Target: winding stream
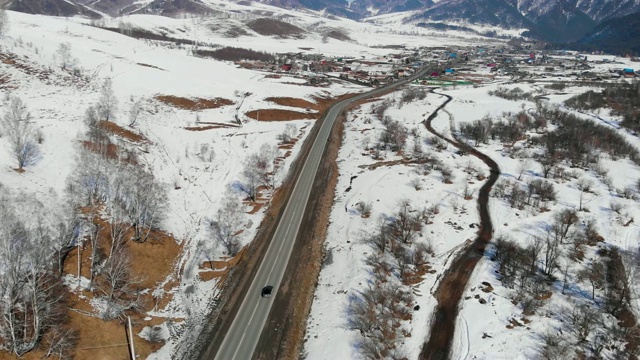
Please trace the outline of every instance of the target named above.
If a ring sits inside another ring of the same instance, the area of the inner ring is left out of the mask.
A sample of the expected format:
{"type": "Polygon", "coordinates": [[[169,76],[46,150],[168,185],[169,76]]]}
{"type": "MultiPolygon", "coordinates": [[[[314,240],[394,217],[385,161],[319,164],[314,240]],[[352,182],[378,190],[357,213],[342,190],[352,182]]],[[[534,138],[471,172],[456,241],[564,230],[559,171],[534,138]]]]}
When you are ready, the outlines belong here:
{"type": "Polygon", "coordinates": [[[460,142],[445,137],[434,129],[431,124],[440,111],[453,99],[450,95],[431,92],[435,94],[444,96],[448,99],[434,111],[423,123],[429,132],[471,155],[475,156],[484,162],[490,169],[490,175],[479,191],[478,200],[478,206],[480,217],[480,229],[476,238],[470,245],[462,249],[456,258],[445,272],[435,293],[438,304],[431,323],[430,336],[427,342],[423,347],[419,359],[428,360],[445,360],[449,358],[455,330],[455,326],[459,308],[459,304],[469,279],[475,267],[484,254],[485,249],[492,237],[493,227],[488,208],[489,193],[500,175],[500,170],[496,162],[486,155],[465,143],[460,142]]]}

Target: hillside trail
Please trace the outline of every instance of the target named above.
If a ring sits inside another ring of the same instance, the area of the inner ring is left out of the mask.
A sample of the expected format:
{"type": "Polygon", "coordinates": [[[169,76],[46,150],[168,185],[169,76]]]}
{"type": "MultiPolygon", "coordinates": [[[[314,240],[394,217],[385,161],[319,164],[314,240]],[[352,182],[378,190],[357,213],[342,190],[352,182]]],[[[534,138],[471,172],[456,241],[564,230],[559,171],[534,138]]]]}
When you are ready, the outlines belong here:
{"type": "Polygon", "coordinates": [[[453,341],[459,308],[459,304],[469,279],[479,260],[483,257],[485,249],[493,234],[493,227],[488,208],[489,193],[500,175],[500,170],[496,162],[470,145],[455,139],[450,139],[439,133],[432,126],[432,122],[441,110],[446,112],[445,108],[453,98],[449,95],[433,92],[448,99],[441,105],[423,122],[428,131],[459,149],[480,159],[490,168],[490,175],[479,191],[478,200],[478,208],[480,216],[480,228],[476,239],[467,246],[460,250],[458,255],[445,272],[435,293],[436,298],[438,303],[432,319],[429,339],[423,347],[419,358],[423,360],[445,360],[449,358],[453,341]]]}

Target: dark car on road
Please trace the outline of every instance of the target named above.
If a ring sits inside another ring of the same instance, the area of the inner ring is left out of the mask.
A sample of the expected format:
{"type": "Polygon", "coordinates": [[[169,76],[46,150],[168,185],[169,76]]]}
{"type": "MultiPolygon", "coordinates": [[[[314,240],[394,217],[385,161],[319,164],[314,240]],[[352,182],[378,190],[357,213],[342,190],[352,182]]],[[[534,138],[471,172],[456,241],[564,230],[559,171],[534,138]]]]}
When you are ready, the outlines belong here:
{"type": "Polygon", "coordinates": [[[271,296],[273,290],[273,286],[272,286],[268,285],[270,286],[265,286],[262,290],[261,295],[263,298],[267,298],[271,296]]]}

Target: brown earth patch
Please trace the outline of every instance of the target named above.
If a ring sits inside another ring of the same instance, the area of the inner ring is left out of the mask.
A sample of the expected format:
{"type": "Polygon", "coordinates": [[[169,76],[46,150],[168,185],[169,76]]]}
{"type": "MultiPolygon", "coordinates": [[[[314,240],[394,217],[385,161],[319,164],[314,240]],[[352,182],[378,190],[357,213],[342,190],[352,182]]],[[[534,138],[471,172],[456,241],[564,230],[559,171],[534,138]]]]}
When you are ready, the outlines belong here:
{"type": "Polygon", "coordinates": [[[0,62],[13,67],[27,74],[35,76],[41,80],[49,80],[52,75],[52,71],[38,68],[25,62],[25,61],[14,54],[10,54],[0,53],[0,62]]]}
{"type": "Polygon", "coordinates": [[[246,213],[250,214],[254,214],[261,210],[262,208],[265,204],[260,202],[250,202],[246,204],[253,207],[252,208],[251,210],[246,213]]]}
{"type": "Polygon", "coordinates": [[[82,145],[87,149],[95,153],[101,154],[105,156],[106,158],[111,159],[118,159],[118,147],[114,144],[108,144],[104,146],[88,141],[82,141],[82,145]]]}
{"type": "Polygon", "coordinates": [[[208,270],[204,271],[199,271],[198,274],[200,280],[204,281],[204,282],[223,277],[226,273],[228,271],[221,271],[208,270]]]}
{"type": "Polygon", "coordinates": [[[156,66],[148,64],[142,63],[137,63],[137,65],[141,65],[140,66],[152,68],[163,71],[167,71],[166,70],[156,66]]]}
{"type": "Polygon", "coordinates": [[[224,123],[212,122],[202,122],[202,121],[198,123],[203,125],[205,126],[186,127],[183,129],[190,131],[203,131],[212,129],[225,128],[238,128],[239,126],[235,124],[224,123]]]}
{"type": "Polygon", "coordinates": [[[403,284],[408,285],[416,285],[422,282],[427,274],[431,274],[437,272],[428,264],[423,264],[419,266],[413,271],[407,271],[402,274],[402,278],[403,284]]]}
{"type": "Polygon", "coordinates": [[[264,109],[247,112],[245,115],[255,120],[264,121],[284,121],[306,119],[317,119],[333,104],[354,95],[352,94],[345,94],[334,98],[330,97],[314,96],[315,103],[303,99],[282,97],[278,98],[271,97],[265,100],[271,101],[284,106],[288,106],[314,109],[318,112],[310,113],[279,109],[264,109]]]}
{"type": "Polygon", "coordinates": [[[149,141],[145,137],[139,134],[133,132],[118,125],[114,123],[109,121],[103,120],[98,123],[98,126],[107,132],[118,136],[122,138],[130,141],[139,143],[149,141]]]}
{"type": "Polygon", "coordinates": [[[18,87],[10,84],[11,77],[7,74],[0,74],[0,89],[14,89],[18,87]]]}
{"type": "Polygon", "coordinates": [[[318,113],[310,113],[279,109],[262,109],[260,110],[255,110],[245,113],[246,116],[255,120],[262,121],[285,121],[307,119],[318,119],[319,115],[318,113]]]}
{"type": "Polygon", "coordinates": [[[62,74],[57,73],[48,68],[43,67],[37,64],[30,63],[27,57],[19,57],[18,55],[10,53],[4,53],[0,52],[0,62],[13,67],[26,74],[34,77],[46,83],[58,83],[80,87],[87,85],[89,83],[82,77],[78,76],[74,76],[70,73],[62,74]]]}
{"type": "MultiPolygon", "coordinates": [[[[87,290],[82,290],[78,293],[72,293],[69,307],[78,311],[69,311],[71,327],[78,332],[78,343],[73,358],[82,360],[101,359],[127,359],[129,355],[124,324],[117,320],[106,321],[90,315],[94,311],[88,300],[93,298],[94,294],[87,290]]],[[[151,231],[149,238],[145,243],[126,241],[127,253],[131,255],[131,266],[132,274],[137,277],[142,277],[141,288],[154,289],[176,270],[174,266],[178,256],[182,253],[182,248],[171,235],[160,231],[151,231]]],[[[161,347],[163,343],[152,343],[135,335],[146,326],[158,325],[166,320],[162,318],[153,318],[149,321],[143,319],[148,315],[144,314],[130,314],[133,326],[135,353],[145,358],[161,347]]],[[[86,241],[81,248],[80,257],[80,272],[83,277],[90,277],[91,245],[86,241]]],[[[110,243],[109,223],[102,219],[97,219],[95,223],[99,225],[101,229],[99,236],[100,252],[108,254],[110,243]]],[[[68,256],[64,265],[64,274],[78,275],[78,248],[74,248],[68,256]]],[[[151,294],[144,295],[146,310],[150,310],[154,307],[160,309],[168,304],[173,295],[167,292],[161,299],[153,299],[151,294]]],[[[177,281],[171,281],[164,285],[170,288],[177,285],[177,281]]]]}
{"type": "Polygon", "coordinates": [[[183,129],[190,131],[203,131],[215,129],[224,128],[223,126],[215,125],[208,125],[210,126],[192,127],[186,127],[183,129]]]}
{"type": "Polygon", "coordinates": [[[220,108],[220,107],[234,104],[234,102],[228,99],[220,98],[207,99],[201,98],[193,98],[193,99],[174,96],[168,95],[158,95],[154,97],[159,101],[169,106],[185,110],[193,110],[191,111],[199,110],[220,108]]]}
{"type": "Polygon", "coordinates": [[[134,165],[138,164],[137,160],[132,153],[125,150],[121,151],[119,147],[112,143],[102,144],[98,144],[88,141],[82,141],[81,143],[84,147],[90,151],[103,156],[108,159],[117,160],[134,165]]]}
{"type": "Polygon", "coordinates": [[[319,110],[319,106],[315,103],[304,99],[287,97],[271,97],[264,99],[267,101],[273,102],[279,105],[291,107],[306,108],[315,110],[319,110]]]}
{"type": "Polygon", "coordinates": [[[358,167],[363,169],[374,170],[380,167],[389,167],[397,165],[401,165],[420,164],[427,162],[429,160],[423,159],[417,159],[419,160],[414,159],[402,158],[402,159],[386,161],[381,161],[368,165],[359,165],[358,167]]]}

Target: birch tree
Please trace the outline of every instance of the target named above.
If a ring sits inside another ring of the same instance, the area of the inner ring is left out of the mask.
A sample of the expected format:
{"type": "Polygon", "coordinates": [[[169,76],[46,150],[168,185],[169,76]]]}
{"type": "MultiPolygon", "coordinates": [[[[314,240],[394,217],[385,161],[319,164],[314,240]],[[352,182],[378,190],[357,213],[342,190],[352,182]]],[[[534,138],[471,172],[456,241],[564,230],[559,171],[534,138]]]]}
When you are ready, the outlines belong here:
{"type": "Polygon", "coordinates": [[[50,247],[51,240],[46,231],[34,231],[7,206],[9,202],[4,198],[0,211],[2,217],[0,221],[0,264],[2,264],[0,280],[0,343],[13,354],[21,356],[37,347],[46,332],[55,327],[60,325],[63,319],[64,310],[61,306],[65,293],[60,281],[51,270],[50,247]]]}
{"type": "Polygon", "coordinates": [[[73,56],[71,52],[71,44],[67,42],[60,44],[56,52],[57,60],[59,65],[62,70],[66,70],[74,66],[77,60],[73,56]]]}
{"type": "Polygon", "coordinates": [[[101,312],[101,317],[106,320],[121,318],[126,310],[140,311],[142,307],[142,303],[140,289],[141,278],[134,277],[131,273],[131,260],[125,249],[120,248],[107,259],[101,268],[100,272],[100,276],[97,282],[97,287],[106,303],[106,308],[101,312]]]}
{"type": "Polygon", "coordinates": [[[100,120],[104,120],[109,121],[113,119],[114,115],[117,110],[118,106],[118,100],[114,92],[113,87],[112,81],[110,78],[106,78],[100,89],[101,96],[96,107],[100,116],[100,120]]]}
{"type": "Polygon", "coordinates": [[[4,35],[4,32],[7,30],[8,26],[8,20],[6,12],[4,9],[0,8],[0,36],[4,35]]]}
{"type": "Polygon", "coordinates": [[[212,238],[222,244],[225,248],[230,256],[235,256],[240,248],[239,240],[243,224],[244,213],[242,209],[239,201],[231,196],[227,196],[223,201],[222,207],[218,211],[214,219],[209,222],[209,230],[212,238]]]}
{"type": "Polygon", "coordinates": [[[39,153],[39,149],[37,143],[33,138],[33,131],[31,123],[31,116],[26,107],[26,105],[19,97],[12,97],[10,101],[9,108],[5,113],[2,119],[2,131],[8,138],[12,155],[18,164],[18,169],[22,170],[24,166],[30,165],[34,163],[39,153]]]}
{"type": "Polygon", "coordinates": [[[134,231],[134,241],[143,242],[147,240],[151,230],[157,226],[164,217],[166,207],[167,199],[166,189],[154,179],[153,175],[132,167],[128,167],[130,174],[128,187],[130,188],[125,192],[123,201],[134,231]]]}

